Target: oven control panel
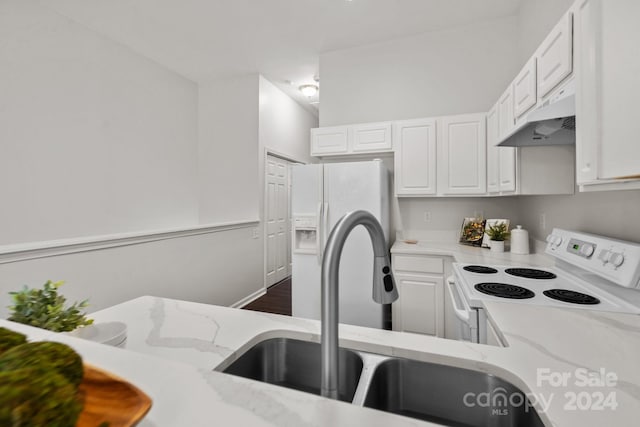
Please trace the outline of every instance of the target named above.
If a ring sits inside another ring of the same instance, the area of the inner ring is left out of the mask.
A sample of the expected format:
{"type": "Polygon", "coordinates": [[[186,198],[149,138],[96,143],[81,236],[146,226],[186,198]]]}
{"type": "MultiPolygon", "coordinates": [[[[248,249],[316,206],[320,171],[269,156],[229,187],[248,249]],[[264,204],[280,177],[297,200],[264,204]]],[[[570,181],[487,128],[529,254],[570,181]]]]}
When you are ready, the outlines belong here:
{"type": "Polygon", "coordinates": [[[640,243],[630,242],[599,236],[559,229],[554,229],[547,239],[546,253],[558,259],[596,274],[621,286],[632,288],[640,288],[640,243]]]}
{"type": "Polygon", "coordinates": [[[567,252],[571,253],[575,255],[587,258],[591,257],[594,253],[597,247],[597,244],[580,240],[573,238],[575,239],[570,239],[566,247],[567,252]]]}

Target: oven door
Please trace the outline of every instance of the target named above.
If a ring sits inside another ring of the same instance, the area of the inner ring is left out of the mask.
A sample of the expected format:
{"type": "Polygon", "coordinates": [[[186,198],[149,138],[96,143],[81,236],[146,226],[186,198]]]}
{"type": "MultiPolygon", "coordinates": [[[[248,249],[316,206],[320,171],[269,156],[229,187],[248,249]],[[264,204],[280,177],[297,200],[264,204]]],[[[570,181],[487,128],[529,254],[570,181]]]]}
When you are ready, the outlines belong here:
{"type": "Polygon", "coordinates": [[[453,276],[447,278],[447,287],[450,297],[453,312],[457,322],[455,330],[457,333],[454,339],[475,343],[480,343],[478,327],[478,311],[470,307],[462,291],[457,284],[453,276]]]}

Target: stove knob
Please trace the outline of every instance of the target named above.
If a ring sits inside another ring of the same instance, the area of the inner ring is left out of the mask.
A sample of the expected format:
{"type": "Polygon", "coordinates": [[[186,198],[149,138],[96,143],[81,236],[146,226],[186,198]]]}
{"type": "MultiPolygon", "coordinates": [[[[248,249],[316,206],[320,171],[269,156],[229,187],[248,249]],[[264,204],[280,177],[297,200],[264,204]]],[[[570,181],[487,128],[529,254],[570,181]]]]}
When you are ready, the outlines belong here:
{"type": "Polygon", "coordinates": [[[603,250],[599,253],[598,258],[601,261],[605,264],[608,262],[611,255],[611,252],[608,250],[603,250]]]}
{"type": "Polygon", "coordinates": [[[580,253],[586,257],[588,258],[589,257],[592,255],[593,255],[595,249],[593,245],[590,245],[589,244],[582,246],[582,248],[580,249],[580,253]]]}
{"type": "Polygon", "coordinates": [[[553,242],[553,244],[556,248],[560,246],[563,242],[563,238],[558,236],[556,236],[553,242]]]}
{"type": "Polygon", "coordinates": [[[615,267],[619,267],[623,264],[624,260],[624,255],[621,253],[612,253],[609,257],[609,262],[615,266],[615,267]]]}

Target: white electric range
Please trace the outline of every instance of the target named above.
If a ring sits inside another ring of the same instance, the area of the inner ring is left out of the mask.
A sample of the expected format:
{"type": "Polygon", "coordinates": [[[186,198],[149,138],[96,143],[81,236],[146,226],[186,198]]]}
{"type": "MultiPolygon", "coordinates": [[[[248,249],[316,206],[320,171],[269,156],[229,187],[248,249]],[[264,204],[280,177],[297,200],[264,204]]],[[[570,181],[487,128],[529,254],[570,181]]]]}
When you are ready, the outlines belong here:
{"type": "Polygon", "coordinates": [[[640,314],[640,244],[559,229],[554,229],[547,239],[546,253],[555,258],[556,264],[553,268],[535,268],[524,266],[481,265],[453,263],[454,276],[448,279],[448,286],[454,311],[459,321],[459,339],[482,343],[487,343],[487,322],[483,301],[499,301],[517,304],[531,304],[562,308],[640,314]]]}

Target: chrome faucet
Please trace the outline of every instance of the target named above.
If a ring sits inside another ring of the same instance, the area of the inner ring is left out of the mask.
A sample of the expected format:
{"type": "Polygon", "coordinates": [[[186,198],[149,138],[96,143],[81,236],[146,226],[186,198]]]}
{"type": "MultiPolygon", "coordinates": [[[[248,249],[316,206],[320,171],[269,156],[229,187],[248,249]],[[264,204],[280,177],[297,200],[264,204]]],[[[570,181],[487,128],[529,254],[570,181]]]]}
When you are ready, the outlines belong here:
{"type": "Polygon", "coordinates": [[[322,292],[321,339],[321,396],[338,399],[338,337],[339,303],[338,299],[340,259],[345,242],[351,231],[358,225],[362,225],[367,229],[372,242],[374,253],[373,292],[373,300],[380,304],[390,304],[398,298],[398,294],[390,267],[390,262],[384,233],[378,220],[369,212],[360,210],[346,213],[338,222],[331,232],[327,242],[322,262],[321,285],[322,292]]]}

